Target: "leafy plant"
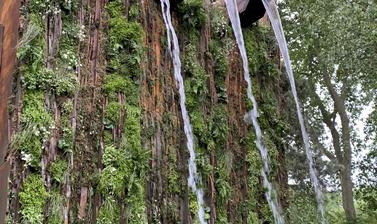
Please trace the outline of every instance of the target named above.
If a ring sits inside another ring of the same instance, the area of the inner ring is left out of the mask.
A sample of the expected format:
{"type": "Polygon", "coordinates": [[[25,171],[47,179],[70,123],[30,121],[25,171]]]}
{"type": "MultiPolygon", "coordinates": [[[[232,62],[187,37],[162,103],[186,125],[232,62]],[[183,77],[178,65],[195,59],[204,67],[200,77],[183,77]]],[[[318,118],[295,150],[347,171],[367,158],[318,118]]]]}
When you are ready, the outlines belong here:
{"type": "Polygon", "coordinates": [[[53,180],[54,180],[58,183],[64,183],[65,177],[66,172],[68,167],[68,163],[65,160],[61,159],[56,159],[51,165],[49,169],[49,170],[51,173],[53,180]]]}
{"type": "Polygon", "coordinates": [[[43,208],[49,194],[46,192],[44,184],[40,176],[36,174],[30,174],[26,179],[21,188],[21,192],[19,194],[21,207],[22,223],[39,224],[43,224],[43,208]]]}
{"type": "Polygon", "coordinates": [[[203,1],[201,0],[183,0],[183,2],[178,5],[179,12],[182,14],[182,20],[185,27],[189,30],[196,30],[203,26],[206,22],[207,16],[203,5],[203,1]]]}

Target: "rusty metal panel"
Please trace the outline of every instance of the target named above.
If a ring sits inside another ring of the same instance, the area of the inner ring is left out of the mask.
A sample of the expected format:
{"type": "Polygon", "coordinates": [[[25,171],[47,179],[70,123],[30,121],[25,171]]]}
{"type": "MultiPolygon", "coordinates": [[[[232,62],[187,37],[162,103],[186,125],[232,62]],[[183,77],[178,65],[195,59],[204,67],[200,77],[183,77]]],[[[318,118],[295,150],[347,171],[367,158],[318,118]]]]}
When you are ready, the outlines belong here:
{"type": "Polygon", "coordinates": [[[8,181],[10,168],[10,163],[11,162],[7,161],[2,165],[0,167],[0,190],[1,188],[0,195],[0,223],[3,224],[5,219],[5,215],[7,210],[7,206],[8,192],[5,190],[2,189],[7,189],[8,185],[8,181]]]}
{"type": "Polygon", "coordinates": [[[8,128],[8,99],[11,88],[11,82],[16,59],[16,51],[18,38],[19,16],[20,0],[0,0],[0,24],[2,24],[2,35],[0,71],[0,224],[5,222],[5,217],[7,204],[9,168],[9,161],[5,161],[9,143],[8,128]]]}
{"type": "Polygon", "coordinates": [[[0,75],[1,73],[2,61],[2,57],[3,41],[4,27],[1,23],[0,25],[0,75]]]}
{"type": "Polygon", "coordinates": [[[4,158],[7,152],[9,135],[8,137],[8,110],[7,112],[8,97],[10,93],[12,76],[15,63],[16,59],[16,50],[18,38],[19,15],[20,1],[18,0],[4,0],[0,2],[0,22],[3,26],[2,56],[1,64],[0,83],[0,165],[4,162],[4,158]]]}

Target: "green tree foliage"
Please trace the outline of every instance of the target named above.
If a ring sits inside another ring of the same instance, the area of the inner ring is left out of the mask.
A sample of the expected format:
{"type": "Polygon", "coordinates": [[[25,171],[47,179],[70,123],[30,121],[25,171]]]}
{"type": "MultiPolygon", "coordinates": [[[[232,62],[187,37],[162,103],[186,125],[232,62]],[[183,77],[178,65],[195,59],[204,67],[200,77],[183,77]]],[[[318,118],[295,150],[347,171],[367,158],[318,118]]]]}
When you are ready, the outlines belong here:
{"type": "Polygon", "coordinates": [[[313,139],[320,137],[325,131],[325,126],[330,130],[332,143],[330,147],[326,147],[321,140],[314,143],[321,149],[321,151],[331,162],[337,166],[336,171],[339,177],[343,194],[343,204],[348,222],[354,222],[356,218],[353,199],[351,175],[352,171],[353,155],[361,150],[371,150],[358,144],[351,144],[360,140],[355,128],[362,109],[370,102],[377,83],[375,66],[373,62],[377,59],[377,51],[375,47],[377,39],[376,24],[377,6],[370,1],[304,1],[284,1],[283,8],[284,23],[289,42],[295,72],[301,79],[305,80],[305,86],[302,92],[307,99],[304,105],[308,112],[309,123],[313,125],[312,135],[313,139]]]}

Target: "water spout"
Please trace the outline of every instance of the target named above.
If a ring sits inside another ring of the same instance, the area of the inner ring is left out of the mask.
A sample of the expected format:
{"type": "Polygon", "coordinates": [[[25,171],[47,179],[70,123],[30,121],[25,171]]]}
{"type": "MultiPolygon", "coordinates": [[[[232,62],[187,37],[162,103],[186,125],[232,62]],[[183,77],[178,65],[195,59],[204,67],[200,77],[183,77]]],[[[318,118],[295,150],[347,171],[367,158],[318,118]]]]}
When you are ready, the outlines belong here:
{"type": "Polygon", "coordinates": [[[317,202],[319,211],[321,216],[321,223],[326,223],[324,206],[323,197],[316,170],[314,164],[312,152],[309,142],[309,138],[306,130],[304,120],[298,98],[292,67],[287,44],[282,25],[278,10],[276,4],[274,0],[262,0],[263,4],[266,9],[267,14],[270,20],[281,52],[286,66],[286,69],[291,87],[296,106],[298,119],[300,124],[306,154],[309,165],[309,171],[311,180],[314,187],[317,202]]]}
{"type": "Polygon", "coordinates": [[[183,78],[181,74],[181,69],[180,52],[178,40],[175,30],[172,24],[171,16],[170,11],[170,0],[161,0],[161,7],[164,21],[166,26],[167,32],[168,49],[169,49],[173,62],[174,74],[178,88],[180,97],[180,106],[183,120],[184,124],[184,130],[187,140],[187,146],[190,155],[188,163],[189,163],[189,170],[188,185],[197,196],[198,208],[198,217],[201,224],[206,224],[204,208],[203,191],[199,188],[197,186],[201,179],[197,172],[197,168],[195,160],[196,156],[194,148],[192,127],[191,125],[189,116],[186,107],[186,98],[185,94],[183,78]]]}
{"type": "Polygon", "coordinates": [[[269,166],[268,153],[266,148],[262,142],[262,132],[259,124],[257,119],[258,115],[257,108],[257,103],[254,96],[252,92],[252,83],[250,77],[249,71],[248,62],[241,25],[237,7],[235,0],[225,0],[228,13],[240,52],[243,64],[244,76],[247,83],[247,95],[249,99],[253,105],[253,110],[249,112],[245,115],[245,120],[250,120],[253,125],[255,130],[256,140],[256,145],[260,153],[262,159],[263,167],[261,173],[262,173],[263,181],[264,186],[267,190],[265,194],[267,200],[274,217],[275,223],[280,224],[284,224],[284,219],[279,210],[280,210],[277,200],[276,196],[276,192],[268,178],[269,173],[270,171],[269,166]]]}

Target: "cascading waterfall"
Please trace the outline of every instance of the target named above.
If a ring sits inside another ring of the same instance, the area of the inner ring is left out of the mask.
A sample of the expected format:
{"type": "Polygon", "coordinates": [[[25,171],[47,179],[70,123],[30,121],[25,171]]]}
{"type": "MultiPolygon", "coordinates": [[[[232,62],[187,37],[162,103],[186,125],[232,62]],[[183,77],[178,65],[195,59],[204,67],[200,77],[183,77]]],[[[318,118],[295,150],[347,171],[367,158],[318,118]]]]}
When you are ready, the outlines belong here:
{"type": "Polygon", "coordinates": [[[252,83],[250,77],[248,64],[248,60],[242,31],[237,7],[235,0],[225,0],[228,13],[232,26],[240,52],[242,58],[244,74],[244,77],[247,83],[247,95],[249,99],[253,105],[253,110],[249,112],[245,115],[245,119],[250,119],[253,125],[255,130],[256,140],[256,145],[261,155],[263,166],[261,173],[262,173],[263,180],[264,186],[267,190],[265,194],[270,208],[272,212],[274,217],[275,223],[280,224],[284,224],[284,219],[279,211],[279,207],[276,196],[277,196],[276,192],[271,183],[268,179],[269,171],[270,173],[268,155],[266,147],[262,144],[262,132],[259,124],[257,119],[258,115],[257,108],[257,103],[253,95],[252,90],[252,83]]]}
{"type": "Polygon", "coordinates": [[[310,175],[314,188],[318,205],[318,209],[320,213],[321,217],[321,222],[326,224],[324,205],[322,193],[314,164],[312,153],[309,143],[309,138],[305,127],[304,120],[298,98],[297,93],[292,67],[287,44],[282,25],[277,6],[274,0],[262,0],[263,4],[266,9],[267,14],[270,20],[280,49],[285,63],[288,76],[296,106],[298,119],[300,124],[302,135],[303,140],[307,158],[309,165],[309,171],[310,175]]]}
{"type": "Polygon", "coordinates": [[[170,52],[171,56],[173,60],[174,73],[176,81],[178,86],[180,98],[180,104],[184,126],[184,130],[187,140],[187,147],[189,151],[190,156],[189,161],[189,173],[188,184],[191,188],[194,193],[196,193],[198,205],[198,217],[201,224],[206,224],[204,208],[203,192],[201,188],[197,188],[197,183],[200,183],[200,177],[197,172],[196,161],[195,162],[196,155],[194,149],[192,128],[189,117],[186,107],[186,99],[183,79],[181,73],[181,69],[180,52],[178,40],[175,30],[172,24],[171,16],[170,11],[170,0],[161,0],[161,5],[163,17],[167,30],[168,48],[170,52]],[[173,41],[173,46],[171,46],[171,37],[173,41]]]}

